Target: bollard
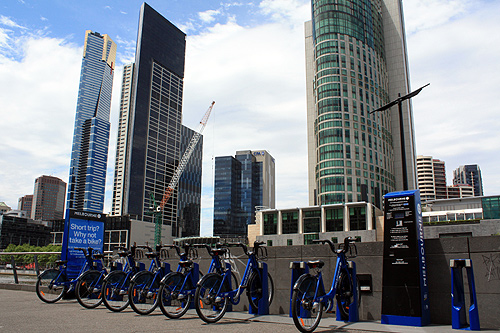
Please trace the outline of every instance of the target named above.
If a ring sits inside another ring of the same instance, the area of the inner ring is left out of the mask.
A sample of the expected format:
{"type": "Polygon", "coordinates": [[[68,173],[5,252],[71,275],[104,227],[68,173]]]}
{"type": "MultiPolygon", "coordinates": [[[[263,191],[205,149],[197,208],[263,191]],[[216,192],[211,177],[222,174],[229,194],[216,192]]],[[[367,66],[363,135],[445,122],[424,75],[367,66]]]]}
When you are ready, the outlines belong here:
{"type": "Polygon", "coordinates": [[[450,259],[452,295],[452,329],[475,330],[480,330],[479,317],[473,272],[472,261],[469,259],[450,259]],[[466,269],[469,287],[470,302],[471,304],[469,308],[469,319],[470,325],[467,324],[465,305],[465,297],[463,277],[463,268],[466,269]]]}
{"type": "Polygon", "coordinates": [[[37,256],[35,253],[34,257],[35,271],[37,276],[40,275],[39,266],[37,258],[37,256]]]}
{"type": "Polygon", "coordinates": [[[351,276],[353,280],[353,301],[349,307],[349,314],[348,318],[342,318],[337,301],[336,318],[337,321],[346,321],[345,319],[350,322],[359,322],[359,312],[358,295],[356,269],[356,264],[352,261],[348,261],[349,269],[351,276]]]}
{"type": "MultiPolygon", "coordinates": [[[[309,268],[306,263],[307,262],[301,261],[292,261],[294,262],[290,262],[290,269],[292,270],[291,279],[290,299],[289,316],[290,317],[292,317],[292,306],[293,306],[292,302],[293,292],[294,286],[299,277],[304,274],[309,273],[309,268]]],[[[302,309],[301,307],[301,311],[305,311],[302,309]]]]}
{"type": "Polygon", "coordinates": [[[11,256],[11,262],[14,278],[14,280],[15,284],[19,284],[19,282],[18,278],[16,265],[15,261],[14,256],[11,256]]]}

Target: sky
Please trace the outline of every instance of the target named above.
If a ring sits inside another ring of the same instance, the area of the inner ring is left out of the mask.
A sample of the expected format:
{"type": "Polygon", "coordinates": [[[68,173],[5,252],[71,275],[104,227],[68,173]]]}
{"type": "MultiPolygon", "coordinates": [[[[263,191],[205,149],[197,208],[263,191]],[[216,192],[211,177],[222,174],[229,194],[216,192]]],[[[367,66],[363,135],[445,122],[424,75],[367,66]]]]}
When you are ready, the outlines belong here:
{"type": "MultiPolygon", "coordinates": [[[[196,130],[203,115],[213,100],[217,102],[203,134],[204,146],[201,235],[212,234],[214,165],[214,157],[233,155],[240,150],[266,150],[276,159],[276,208],[308,207],[304,22],[311,19],[310,0],[150,0],[148,4],[187,34],[183,108],[183,124],[196,130]]],[[[106,188],[105,213],[111,210],[113,178],[122,68],[134,58],[141,1],[99,0],[74,1],[62,0],[3,0],[0,4],[0,199],[16,210],[18,198],[33,193],[34,180],[41,175],[52,175],[68,182],[70,157],[85,31],[90,30],[109,35],[118,45],[111,114],[111,129],[106,188]]],[[[500,195],[500,104],[498,100],[500,81],[500,2],[495,0],[403,0],[411,86],[413,90],[430,83],[418,96],[412,99],[414,116],[417,154],[431,156],[446,162],[447,182],[451,186],[453,170],[461,165],[478,164],[482,171],[484,195],[500,195]]]]}

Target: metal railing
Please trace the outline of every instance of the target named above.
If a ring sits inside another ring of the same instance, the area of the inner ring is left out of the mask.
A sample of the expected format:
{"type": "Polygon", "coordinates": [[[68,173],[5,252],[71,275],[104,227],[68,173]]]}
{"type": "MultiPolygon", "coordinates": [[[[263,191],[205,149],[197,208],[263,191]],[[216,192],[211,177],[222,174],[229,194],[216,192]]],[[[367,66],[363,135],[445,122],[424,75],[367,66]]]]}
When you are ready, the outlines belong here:
{"type": "Polygon", "coordinates": [[[38,261],[38,255],[51,254],[60,254],[60,252],[0,252],[0,256],[4,256],[10,255],[11,257],[11,264],[10,262],[11,267],[5,269],[12,269],[15,284],[19,284],[18,271],[17,265],[15,259],[14,255],[33,255],[34,270],[37,277],[40,273],[40,271],[38,261]]]}

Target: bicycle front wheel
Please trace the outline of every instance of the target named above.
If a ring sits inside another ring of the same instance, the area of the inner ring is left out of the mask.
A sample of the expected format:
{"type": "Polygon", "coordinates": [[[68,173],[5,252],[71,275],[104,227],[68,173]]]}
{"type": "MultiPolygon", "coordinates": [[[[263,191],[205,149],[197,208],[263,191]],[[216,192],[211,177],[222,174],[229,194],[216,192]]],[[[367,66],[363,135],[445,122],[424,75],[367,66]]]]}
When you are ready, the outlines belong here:
{"type": "Polygon", "coordinates": [[[158,304],[158,297],[159,283],[152,272],[148,271],[143,271],[136,274],[132,279],[129,289],[129,295],[130,305],[135,312],[142,315],[147,315],[154,311],[158,304]]]}
{"type": "Polygon", "coordinates": [[[218,296],[218,292],[225,292],[230,290],[227,282],[222,286],[223,277],[216,273],[211,273],[204,276],[200,281],[197,286],[194,299],[196,311],[200,318],[207,323],[214,323],[220,320],[226,312],[229,300],[227,298],[218,296]]]}
{"type": "Polygon", "coordinates": [[[124,310],[129,304],[128,289],[130,282],[130,280],[125,272],[121,271],[114,271],[109,273],[104,282],[102,288],[102,297],[104,305],[110,310],[115,312],[119,312],[124,310]]]}
{"type": "MultiPolygon", "coordinates": [[[[260,276],[256,271],[250,276],[247,291],[247,298],[248,296],[250,306],[252,307],[254,311],[258,311],[258,304],[262,296],[262,282],[260,276]]],[[[273,300],[274,290],[274,284],[271,276],[268,271],[268,301],[270,306],[273,300]]]]}
{"type": "Polygon", "coordinates": [[[47,269],[38,276],[36,284],[36,293],[39,298],[44,302],[49,303],[54,303],[61,299],[66,291],[65,283],[67,280],[64,274],[60,270],[56,269],[47,269]]]}
{"type": "Polygon", "coordinates": [[[292,296],[292,315],[294,323],[298,330],[302,332],[313,332],[318,326],[322,316],[323,306],[322,302],[315,302],[314,297],[316,293],[317,282],[317,278],[310,275],[300,281],[298,286],[294,290],[292,296]]]}
{"type": "Polygon", "coordinates": [[[82,274],[78,279],[75,291],[76,297],[80,305],[86,308],[90,309],[95,308],[102,303],[101,291],[104,275],[101,271],[95,270],[89,270],[82,274]]]}
{"type": "Polygon", "coordinates": [[[163,280],[159,290],[159,307],[164,315],[172,319],[181,318],[188,310],[192,300],[192,295],[187,293],[188,291],[192,291],[194,288],[190,280],[186,280],[186,276],[179,272],[170,272],[163,280]]]}
{"type": "MultiPolygon", "coordinates": [[[[341,271],[339,277],[339,282],[336,295],[337,303],[342,320],[349,320],[349,311],[350,307],[354,300],[354,292],[352,279],[350,277],[345,271],[341,271]]],[[[357,296],[360,296],[359,292],[357,296]]]]}

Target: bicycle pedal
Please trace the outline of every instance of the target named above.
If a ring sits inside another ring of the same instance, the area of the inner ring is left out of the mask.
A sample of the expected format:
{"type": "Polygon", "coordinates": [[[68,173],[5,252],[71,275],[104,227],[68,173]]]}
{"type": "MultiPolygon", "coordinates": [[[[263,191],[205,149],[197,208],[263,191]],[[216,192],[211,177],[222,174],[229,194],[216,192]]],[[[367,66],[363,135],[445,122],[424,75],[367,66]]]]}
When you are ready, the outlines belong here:
{"type": "Polygon", "coordinates": [[[120,290],[119,293],[119,295],[123,295],[128,294],[128,291],[122,290],[120,290]]]}
{"type": "Polygon", "coordinates": [[[147,297],[151,297],[155,294],[152,292],[148,292],[147,295],[147,297]]]}

